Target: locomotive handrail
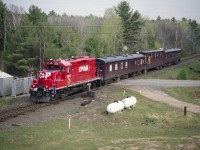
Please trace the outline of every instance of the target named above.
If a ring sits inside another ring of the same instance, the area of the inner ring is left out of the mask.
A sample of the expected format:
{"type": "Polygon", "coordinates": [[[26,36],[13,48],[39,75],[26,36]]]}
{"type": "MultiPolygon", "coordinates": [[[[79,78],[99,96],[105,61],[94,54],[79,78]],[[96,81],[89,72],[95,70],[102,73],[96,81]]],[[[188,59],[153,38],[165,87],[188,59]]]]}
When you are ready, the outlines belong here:
{"type": "Polygon", "coordinates": [[[55,75],[54,84],[52,85],[53,89],[53,97],[56,93],[56,83],[58,71],[55,75]]]}

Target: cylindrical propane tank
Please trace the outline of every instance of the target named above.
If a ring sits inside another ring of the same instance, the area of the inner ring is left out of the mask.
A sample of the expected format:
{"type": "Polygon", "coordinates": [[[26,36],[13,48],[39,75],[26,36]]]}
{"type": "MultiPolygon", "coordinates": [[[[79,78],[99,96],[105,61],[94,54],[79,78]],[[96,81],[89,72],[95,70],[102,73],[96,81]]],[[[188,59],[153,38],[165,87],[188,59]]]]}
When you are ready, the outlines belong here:
{"type": "Polygon", "coordinates": [[[124,109],[124,103],[122,101],[119,101],[112,103],[107,106],[107,112],[110,113],[115,113],[119,112],[124,109]]]}
{"type": "Polygon", "coordinates": [[[131,97],[128,97],[122,100],[123,104],[124,102],[124,107],[127,108],[134,107],[137,101],[135,97],[133,96],[129,96],[131,97]]]}

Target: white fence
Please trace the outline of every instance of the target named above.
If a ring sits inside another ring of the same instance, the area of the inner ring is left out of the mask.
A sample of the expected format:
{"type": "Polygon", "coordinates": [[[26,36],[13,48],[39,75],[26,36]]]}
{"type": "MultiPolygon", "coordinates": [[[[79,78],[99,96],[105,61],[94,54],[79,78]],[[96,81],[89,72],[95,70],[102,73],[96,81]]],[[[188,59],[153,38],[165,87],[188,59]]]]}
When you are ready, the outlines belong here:
{"type": "Polygon", "coordinates": [[[12,84],[12,89],[11,96],[14,96],[15,97],[20,94],[28,94],[29,92],[30,87],[32,82],[32,78],[31,77],[27,77],[25,78],[21,78],[13,79],[12,84]]]}

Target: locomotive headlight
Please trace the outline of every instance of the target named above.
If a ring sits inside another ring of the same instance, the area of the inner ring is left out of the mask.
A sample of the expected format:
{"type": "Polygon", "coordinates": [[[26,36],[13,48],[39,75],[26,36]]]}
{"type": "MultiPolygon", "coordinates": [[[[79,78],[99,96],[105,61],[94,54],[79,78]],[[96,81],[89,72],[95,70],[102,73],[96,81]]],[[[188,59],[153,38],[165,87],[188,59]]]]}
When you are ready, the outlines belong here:
{"type": "Polygon", "coordinates": [[[33,88],[35,88],[35,85],[32,85],[33,88]]]}
{"type": "Polygon", "coordinates": [[[48,86],[46,86],[46,89],[48,89],[48,86]]]}

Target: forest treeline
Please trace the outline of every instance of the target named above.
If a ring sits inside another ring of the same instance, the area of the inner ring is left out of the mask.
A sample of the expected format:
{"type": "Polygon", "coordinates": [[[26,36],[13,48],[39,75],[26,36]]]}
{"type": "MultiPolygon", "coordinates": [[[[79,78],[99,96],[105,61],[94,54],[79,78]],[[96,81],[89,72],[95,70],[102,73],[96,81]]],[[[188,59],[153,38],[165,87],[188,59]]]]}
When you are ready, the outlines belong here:
{"type": "Polygon", "coordinates": [[[128,2],[123,1],[115,7],[106,9],[103,17],[99,17],[91,15],[85,17],[81,16],[70,16],[66,14],[59,15],[53,10],[47,14],[41,9],[36,6],[32,5],[26,13],[23,8],[14,5],[10,5],[9,8],[0,0],[0,57],[1,69],[13,75],[20,76],[25,76],[31,72],[40,69],[43,62],[47,59],[67,58],[72,56],[83,55],[88,55],[98,57],[125,54],[143,50],[163,48],[181,48],[183,57],[199,52],[200,46],[200,25],[194,20],[183,18],[180,20],[176,20],[176,18],[162,19],[159,15],[156,20],[151,20],[147,18],[143,18],[138,11],[133,11],[128,2]]]}

